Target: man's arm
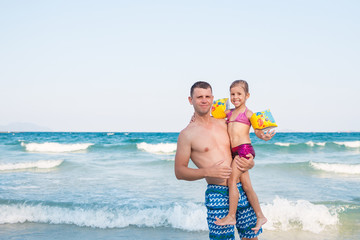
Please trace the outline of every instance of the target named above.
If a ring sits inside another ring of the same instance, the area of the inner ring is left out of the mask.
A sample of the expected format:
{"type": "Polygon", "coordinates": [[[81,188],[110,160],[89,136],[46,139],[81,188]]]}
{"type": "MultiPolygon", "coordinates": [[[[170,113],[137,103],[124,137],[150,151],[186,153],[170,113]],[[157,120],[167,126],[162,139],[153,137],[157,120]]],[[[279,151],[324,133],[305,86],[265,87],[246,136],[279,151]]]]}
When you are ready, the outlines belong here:
{"type": "MultiPolygon", "coordinates": [[[[237,155],[234,159],[237,165],[237,167],[240,171],[244,172],[249,170],[249,169],[253,168],[255,164],[254,163],[252,154],[247,154],[249,155],[245,155],[250,159],[243,158],[242,156],[241,158],[237,155]]],[[[256,136],[261,139],[265,141],[272,139],[272,138],[276,133],[274,130],[270,132],[271,131],[266,131],[266,133],[262,132],[264,131],[262,130],[255,129],[254,131],[256,136]]]]}
{"type": "Polygon", "coordinates": [[[183,132],[182,131],[179,135],[177,143],[177,149],[175,157],[175,175],[177,179],[182,180],[192,181],[201,179],[205,177],[205,175],[204,170],[200,169],[193,169],[188,167],[189,159],[190,161],[191,149],[191,142],[183,132]]]}
{"type": "Polygon", "coordinates": [[[254,167],[255,164],[253,159],[254,159],[253,155],[250,153],[246,155],[249,159],[247,159],[243,157],[239,157],[239,155],[236,155],[234,159],[235,163],[236,161],[237,167],[238,169],[243,172],[247,171],[254,167]]]}
{"type": "Polygon", "coordinates": [[[177,149],[175,157],[175,174],[177,179],[182,180],[192,181],[201,179],[207,177],[223,178],[226,179],[230,177],[232,171],[230,167],[222,166],[221,165],[225,160],[220,161],[212,166],[208,168],[203,168],[197,169],[189,168],[188,165],[190,159],[191,151],[191,142],[183,132],[181,132],[178,139],[177,145],[177,149]]]}

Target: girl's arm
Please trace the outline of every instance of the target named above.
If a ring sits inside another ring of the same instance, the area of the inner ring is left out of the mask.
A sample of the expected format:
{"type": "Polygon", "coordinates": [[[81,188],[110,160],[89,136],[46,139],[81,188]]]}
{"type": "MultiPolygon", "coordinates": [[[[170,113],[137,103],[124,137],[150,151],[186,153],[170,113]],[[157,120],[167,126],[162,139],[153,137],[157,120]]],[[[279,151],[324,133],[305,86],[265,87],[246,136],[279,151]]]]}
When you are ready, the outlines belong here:
{"type": "Polygon", "coordinates": [[[271,139],[272,139],[272,138],[276,133],[274,129],[273,131],[267,130],[264,134],[264,131],[263,130],[255,129],[254,128],[255,135],[259,138],[265,141],[267,141],[271,139]]]}
{"type": "MultiPolygon", "coordinates": [[[[274,136],[276,132],[274,130],[270,132],[268,129],[265,133],[263,130],[258,129],[254,129],[255,135],[259,138],[265,141],[271,140],[270,139],[274,136]]],[[[252,111],[248,109],[247,116],[250,119],[253,114],[253,112],[252,111]]]]}

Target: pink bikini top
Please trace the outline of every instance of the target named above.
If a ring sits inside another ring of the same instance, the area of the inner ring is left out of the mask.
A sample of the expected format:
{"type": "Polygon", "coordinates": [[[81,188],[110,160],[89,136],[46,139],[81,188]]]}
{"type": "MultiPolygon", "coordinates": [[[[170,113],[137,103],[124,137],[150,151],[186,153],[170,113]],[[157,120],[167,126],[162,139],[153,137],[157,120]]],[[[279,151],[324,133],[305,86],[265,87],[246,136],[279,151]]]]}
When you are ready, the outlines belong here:
{"type": "Polygon", "coordinates": [[[239,115],[234,119],[236,120],[230,121],[229,122],[230,117],[231,117],[234,110],[235,109],[230,110],[230,111],[227,115],[227,119],[226,121],[227,123],[232,122],[237,122],[245,124],[250,126],[251,125],[250,121],[247,117],[246,115],[247,111],[247,107],[243,113],[239,113],[239,115]]]}

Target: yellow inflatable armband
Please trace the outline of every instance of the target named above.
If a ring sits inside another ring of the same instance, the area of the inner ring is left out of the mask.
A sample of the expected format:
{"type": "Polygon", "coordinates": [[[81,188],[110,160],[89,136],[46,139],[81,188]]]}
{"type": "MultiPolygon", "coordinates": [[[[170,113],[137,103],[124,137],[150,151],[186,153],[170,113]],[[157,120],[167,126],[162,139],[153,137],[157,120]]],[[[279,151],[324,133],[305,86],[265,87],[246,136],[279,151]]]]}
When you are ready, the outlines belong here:
{"type": "Polygon", "coordinates": [[[277,125],[270,111],[271,110],[264,110],[266,111],[258,112],[254,113],[250,119],[250,121],[254,129],[263,129],[261,130],[270,129],[276,127],[277,127],[277,125]]]}
{"type": "Polygon", "coordinates": [[[214,118],[222,119],[226,117],[225,111],[230,109],[229,104],[228,98],[222,98],[224,99],[219,99],[214,101],[212,106],[211,113],[214,118]]]}

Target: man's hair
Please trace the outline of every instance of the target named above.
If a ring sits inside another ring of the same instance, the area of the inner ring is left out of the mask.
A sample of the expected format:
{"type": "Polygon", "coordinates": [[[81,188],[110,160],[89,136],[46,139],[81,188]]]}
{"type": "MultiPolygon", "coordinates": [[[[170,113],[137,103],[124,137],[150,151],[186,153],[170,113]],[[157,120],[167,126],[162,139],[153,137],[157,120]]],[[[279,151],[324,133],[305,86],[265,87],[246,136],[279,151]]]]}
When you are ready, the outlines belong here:
{"type": "Polygon", "coordinates": [[[210,84],[204,81],[198,81],[194,83],[191,88],[190,92],[190,96],[193,97],[194,89],[197,88],[208,89],[209,87],[212,92],[212,88],[210,84]]]}
{"type": "Polygon", "coordinates": [[[232,88],[239,85],[243,88],[246,94],[250,93],[249,92],[249,88],[248,83],[244,80],[235,80],[230,86],[230,91],[231,89],[232,88]]]}

